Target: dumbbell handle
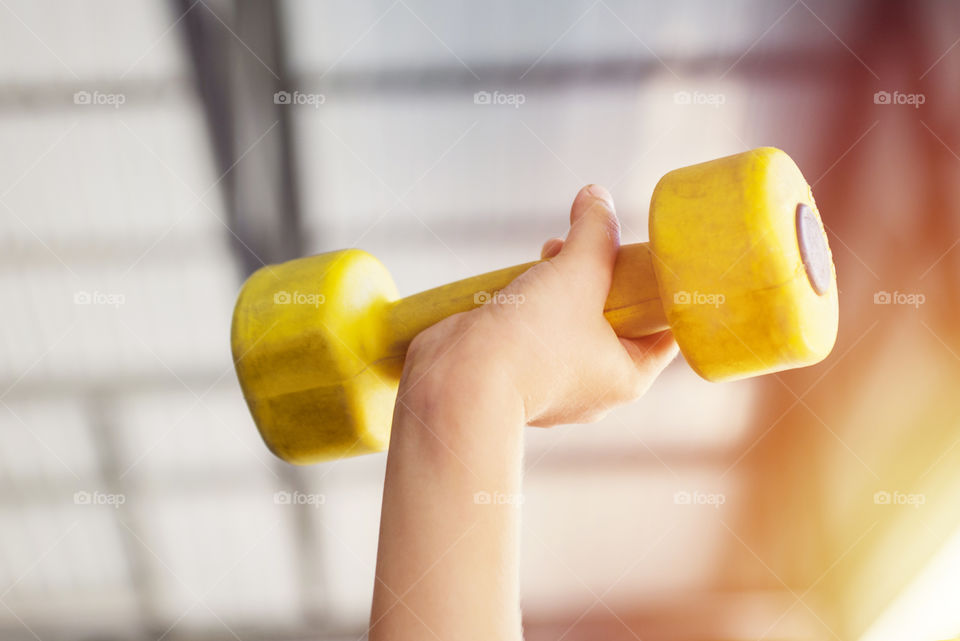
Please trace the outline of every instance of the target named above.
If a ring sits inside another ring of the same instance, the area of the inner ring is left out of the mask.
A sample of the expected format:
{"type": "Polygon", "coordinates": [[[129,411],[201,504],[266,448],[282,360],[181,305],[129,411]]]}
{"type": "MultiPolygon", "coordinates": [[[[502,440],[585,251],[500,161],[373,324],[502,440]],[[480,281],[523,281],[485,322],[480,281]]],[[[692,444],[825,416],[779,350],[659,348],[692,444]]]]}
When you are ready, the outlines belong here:
{"type": "MultiPolygon", "coordinates": [[[[534,261],[461,280],[400,299],[390,304],[385,322],[387,357],[403,357],[410,343],[417,334],[448,316],[478,307],[524,272],[541,261],[534,261]]],[[[634,338],[652,334],[669,328],[662,306],[652,262],[653,258],[647,242],[621,246],[615,265],[611,286],[604,309],[605,316],[620,337],[634,338]]]]}

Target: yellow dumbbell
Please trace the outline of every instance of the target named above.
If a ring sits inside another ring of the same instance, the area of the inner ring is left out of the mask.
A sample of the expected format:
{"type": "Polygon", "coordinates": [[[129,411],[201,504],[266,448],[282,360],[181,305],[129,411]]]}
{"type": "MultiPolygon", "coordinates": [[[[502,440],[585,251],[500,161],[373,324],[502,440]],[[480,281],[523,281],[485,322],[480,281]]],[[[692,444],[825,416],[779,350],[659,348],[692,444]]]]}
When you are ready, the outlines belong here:
{"type": "MultiPolygon", "coordinates": [[[[686,361],[701,376],[712,381],[728,380],[814,364],[831,351],[838,326],[837,288],[831,255],[810,188],[788,154],[773,148],[762,148],[672,171],[659,180],[651,201],[649,224],[651,242],[621,247],[604,313],[617,334],[636,338],[671,327],[686,361]]],[[[387,447],[399,376],[408,345],[419,332],[450,315],[478,307],[535,262],[480,275],[401,299],[386,268],[370,254],[352,249],[303,258],[260,269],[242,287],[233,316],[232,349],[241,387],[262,437],[276,456],[293,463],[303,464],[379,451],[387,447]]]]}

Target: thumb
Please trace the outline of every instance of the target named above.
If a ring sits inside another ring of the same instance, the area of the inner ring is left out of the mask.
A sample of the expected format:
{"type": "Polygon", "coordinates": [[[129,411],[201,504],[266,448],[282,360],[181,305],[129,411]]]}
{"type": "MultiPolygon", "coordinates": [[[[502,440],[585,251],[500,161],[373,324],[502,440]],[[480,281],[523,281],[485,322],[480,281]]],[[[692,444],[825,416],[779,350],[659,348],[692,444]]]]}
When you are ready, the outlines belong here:
{"type": "Polygon", "coordinates": [[[599,299],[601,305],[606,300],[620,243],[619,224],[615,215],[612,196],[606,189],[598,185],[589,185],[580,190],[573,203],[570,216],[571,227],[558,257],[560,263],[574,263],[578,275],[591,285],[586,295],[599,299]]]}

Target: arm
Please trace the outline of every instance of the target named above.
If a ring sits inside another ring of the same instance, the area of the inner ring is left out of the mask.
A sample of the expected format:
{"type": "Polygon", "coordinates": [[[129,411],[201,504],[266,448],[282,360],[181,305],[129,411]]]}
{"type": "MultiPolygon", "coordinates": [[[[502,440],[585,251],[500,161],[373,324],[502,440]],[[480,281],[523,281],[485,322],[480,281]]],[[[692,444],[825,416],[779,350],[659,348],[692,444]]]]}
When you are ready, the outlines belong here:
{"type": "Polygon", "coordinates": [[[571,210],[571,227],[566,241],[555,239],[544,244],[543,257],[551,259],[522,274],[503,293],[516,304],[493,304],[451,317],[420,334],[409,349],[397,401],[387,466],[370,636],[371,641],[458,640],[517,641],[522,638],[519,603],[519,513],[524,425],[544,426],[596,420],[612,407],[640,396],[677,352],[669,332],[636,340],[618,339],[602,314],[619,245],[619,230],[609,193],[593,185],[580,191],[571,210]]]}

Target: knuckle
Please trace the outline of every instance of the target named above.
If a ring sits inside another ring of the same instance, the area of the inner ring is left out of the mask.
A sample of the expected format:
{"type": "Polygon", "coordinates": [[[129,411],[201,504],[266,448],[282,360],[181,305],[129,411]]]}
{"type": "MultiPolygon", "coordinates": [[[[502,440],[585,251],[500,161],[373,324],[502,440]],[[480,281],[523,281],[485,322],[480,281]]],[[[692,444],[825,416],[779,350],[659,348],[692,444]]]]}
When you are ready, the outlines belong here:
{"type": "Polygon", "coordinates": [[[602,201],[598,201],[590,208],[589,213],[597,220],[599,224],[603,225],[604,229],[610,238],[619,239],[621,229],[619,221],[614,212],[602,201]]]}

